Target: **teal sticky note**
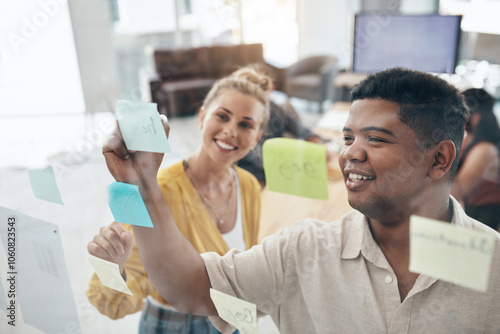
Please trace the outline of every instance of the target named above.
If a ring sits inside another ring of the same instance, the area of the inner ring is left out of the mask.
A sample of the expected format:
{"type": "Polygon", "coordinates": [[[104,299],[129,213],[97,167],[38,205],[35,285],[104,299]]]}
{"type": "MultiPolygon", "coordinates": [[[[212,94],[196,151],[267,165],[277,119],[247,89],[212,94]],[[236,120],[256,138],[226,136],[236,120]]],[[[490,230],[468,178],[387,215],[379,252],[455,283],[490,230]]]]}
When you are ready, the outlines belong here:
{"type": "Polygon", "coordinates": [[[143,200],[140,194],[138,186],[119,182],[114,182],[108,186],[108,203],[115,221],[126,224],[148,227],[153,227],[153,224],[143,200]]]}
{"type": "Polygon", "coordinates": [[[118,100],[116,106],[116,115],[122,135],[126,145],[129,150],[145,151],[161,153],[171,153],[170,147],[157,109],[156,104],[132,101],[118,100]]]}
{"type": "Polygon", "coordinates": [[[34,169],[28,170],[29,178],[30,182],[35,198],[41,199],[47,201],[62,205],[64,205],[56,182],[54,171],[52,165],[42,169],[34,169]]]}
{"type": "Polygon", "coordinates": [[[272,191],[316,199],[328,200],[327,173],[326,150],[325,146],[300,140],[285,138],[274,138],[265,141],[263,145],[263,162],[266,179],[267,188],[272,191]]]}

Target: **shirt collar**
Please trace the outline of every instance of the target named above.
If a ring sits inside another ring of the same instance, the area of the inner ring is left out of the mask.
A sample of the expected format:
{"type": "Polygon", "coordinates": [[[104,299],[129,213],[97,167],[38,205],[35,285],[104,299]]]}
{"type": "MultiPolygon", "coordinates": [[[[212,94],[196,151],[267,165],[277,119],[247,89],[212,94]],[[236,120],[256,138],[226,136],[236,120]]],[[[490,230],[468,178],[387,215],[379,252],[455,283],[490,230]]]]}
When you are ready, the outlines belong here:
{"type": "Polygon", "coordinates": [[[451,224],[453,224],[461,227],[472,228],[471,218],[467,216],[465,212],[457,200],[450,195],[450,205],[452,206],[453,216],[451,222],[451,224]]]}
{"type": "MultiPolygon", "coordinates": [[[[367,217],[358,211],[356,209],[346,222],[348,224],[349,234],[347,241],[341,253],[341,258],[347,260],[357,258],[361,252],[367,260],[376,263],[380,256],[382,251],[374,240],[370,230],[367,217]]],[[[451,224],[464,227],[470,227],[470,220],[458,202],[454,198],[450,196],[450,204],[452,207],[453,215],[451,224]]]]}
{"type": "Polygon", "coordinates": [[[345,227],[349,230],[347,241],[342,251],[341,258],[347,260],[357,258],[361,251],[364,255],[374,253],[374,247],[378,248],[371,234],[367,218],[363,214],[358,211],[354,211],[354,213],[346,223],[345,227]]]}

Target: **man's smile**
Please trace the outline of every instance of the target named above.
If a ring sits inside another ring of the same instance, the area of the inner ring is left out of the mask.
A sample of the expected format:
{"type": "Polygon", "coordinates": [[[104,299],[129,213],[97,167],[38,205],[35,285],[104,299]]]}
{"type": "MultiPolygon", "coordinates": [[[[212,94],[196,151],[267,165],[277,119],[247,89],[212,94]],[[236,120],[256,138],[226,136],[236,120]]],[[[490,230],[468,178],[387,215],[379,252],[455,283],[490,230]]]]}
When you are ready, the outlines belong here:
{"type": "Polygon", "coordinates": [[[362,190],[373,182],[376,178],[376,176],[369,173],[357,170],[351,169],[344,169],[345,182],[347,189],[353,191],[362,190]]]}

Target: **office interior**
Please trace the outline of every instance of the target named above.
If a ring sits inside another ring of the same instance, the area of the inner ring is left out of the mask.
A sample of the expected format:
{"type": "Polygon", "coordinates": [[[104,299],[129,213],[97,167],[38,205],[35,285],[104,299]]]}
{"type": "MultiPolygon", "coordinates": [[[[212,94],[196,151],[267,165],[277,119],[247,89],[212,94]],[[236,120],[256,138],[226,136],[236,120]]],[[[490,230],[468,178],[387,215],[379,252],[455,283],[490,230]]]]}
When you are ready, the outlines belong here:
{"type": "MultiPolygon", "coordinates": [[[[56,225],[60,232],[60,256],[64,259],[69,280],[65,281],[72,294],[78,322],[61,331],[68,333],[136,333],[140,312],[115,321],[101,315],[88,301],[85,295],[93,270],[87,259],[87,244],[101,227],[114,220],[106,201],[106,186],[113,181],[106,169],[101,152],[102,142],[115,126],[114,108],[117,100],[156,102],[151,83],[159,77],[154,55],[157,50],[183,50],[206,47],[261,44],[263,59],[282,75],[297,62],[315,56],[326,56],[335,59],[335,67],[328,82],[326,98],[318,102],[288,95],[283,91],[278,91],[275,98],[290,101],[304,125],[313,128],[336,103],[347,102],[351,76],[364,75],[353,70],[354,28],[356,14],[375,13],[388,20],[397,15],[461,15],[461,26],[454,55],[456,62],[450,73],[435,73],[461,87],[484,88],[499,101],[500,97],[500,26],[494,13],[500,13],[500,1],[482,0],[294,0],[141,0],[31,0],[15,2],[5,0],[0,2],[0,143],[0,207],[56,225]],[[64,206],[34,198],[27,170],[41,168],[52,164],[64,206]]],[[[165,157],[162,166],[167,166],[192,154],[201,139],[196,124],[195,107],[185,113],[175,114],[164,100],[163,111],[171,123],[170,144],[173,152],[165,157]]],[[[269,318],[259,323],[260,333],[278,333],[269,318]]],[[[26,327],[26,333],[42,333],[45,329],[35,324],[26,327]]],[[[377,23],[373,29],[383,29],[385,20],[377,23]]],[[[498,101],[494,111],[500,120],[500,107],[498,101]]],[[[2,319],[0,331],[10,330],[2,319]]],[[[6,222],[1,222],[0,232],[5,233],[6,222]]],[[[57,292],[53,291],[50,296],[57,300],[57,292]]]]}

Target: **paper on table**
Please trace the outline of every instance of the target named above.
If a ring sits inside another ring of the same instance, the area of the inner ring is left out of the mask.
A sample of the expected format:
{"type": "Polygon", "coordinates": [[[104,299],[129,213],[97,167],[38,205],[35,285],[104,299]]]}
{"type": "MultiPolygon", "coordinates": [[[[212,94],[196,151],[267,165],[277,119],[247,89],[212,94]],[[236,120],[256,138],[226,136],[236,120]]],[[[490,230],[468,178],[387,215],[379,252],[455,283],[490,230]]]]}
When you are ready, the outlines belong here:
{"type": "Polygon", "coordinates": [[[51,202],[58,204],[64,205],[57,185],[52,165],[42,169],[34,169],[28,170],[29,178],[30,182],[34,195],[36,198],[51,202]]]}
{"type": "MultiPolygon", "coordinates": [[[[17,333],[28,333],[28,327],[34,327],[44,333],[80,333],[80,322],[66,262],[66,258],[61,239],[61,233],[57,224],[47,222],[0,206],[0,222],[4,222],[0,230],[0,275],[1,279],[0,288],[4,287],[4,300],[0,302],[0,306],[6,304],[15,299],[15,326],[6,326],[10,328],[18,328],[17,333]],[[9,295],[8,283],[7,278],[11,275],[15,275],[15,284],[17,293],[9,295]],[[13,256],[12,251],[15,252],[15,262],[9,261],[6,255],[13,256]]],[[[14,319],[9,314],[4,323],[0,325],[0,333],[11,333],[11,331],[2,331],[2,325],[14,319]]],[[[6,310],[6,308],[1,308],[0,314],[6,310]]]]}
{"type": "Polygon", "coordinates": [[[324,200],[328,199],[327,177],[326,146],[300,140],[285,138],[274,138],[265,141],[263,145],[263,162],[266,179],[267,188],[272,191],[311,198],[324,200]]]}
{"type": "Polygon", "coordinates": [[[132,101],[119,100],[116,105],[116,115],[122,135],[126,145],[129,150],[145,151],[163,153],[169,153],[171,152],[167,138],[157,110],[156,104],[132,101]]]}
{"type": "Polygon", "coordinates": [[[494,246],[494,236],[485,232],[468,229],[443,222],[417,216],[410,216],[410,260],[409,271],[424,274],[478,291],[485,292],[487,288],[494,246]]]}
{"type": "Polygon", "coordinates": [[[114,182],[108,186],[108,203],[115,221],[126,224],[148,227],[153,227],[153,224],[143,200],[140,194],[138,186],[119,182],[114,182]]]}
{"type": "Polygon", "coordinates": [[[227,322],[241,331],[246,334],[255,334],[258,332],[257,321],[256,305],[213,289],[210,289],[210,295],[220,317],[227,322]]]}

